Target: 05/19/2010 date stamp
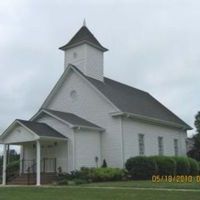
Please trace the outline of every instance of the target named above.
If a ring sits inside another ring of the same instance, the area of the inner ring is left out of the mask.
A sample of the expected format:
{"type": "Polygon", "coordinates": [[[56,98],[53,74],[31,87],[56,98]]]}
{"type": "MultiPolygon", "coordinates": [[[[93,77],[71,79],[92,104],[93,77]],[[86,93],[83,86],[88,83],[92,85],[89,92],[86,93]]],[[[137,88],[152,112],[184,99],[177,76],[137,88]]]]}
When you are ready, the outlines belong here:
{"type": "Polygon", "coordinates": [[[180,175],[172,176],[168,175],[170,176],[153,175],[152,178],[152,182],[155,183],[191,183],[193,182],[200,183],[200,176],[194,176],[180,175]]]}

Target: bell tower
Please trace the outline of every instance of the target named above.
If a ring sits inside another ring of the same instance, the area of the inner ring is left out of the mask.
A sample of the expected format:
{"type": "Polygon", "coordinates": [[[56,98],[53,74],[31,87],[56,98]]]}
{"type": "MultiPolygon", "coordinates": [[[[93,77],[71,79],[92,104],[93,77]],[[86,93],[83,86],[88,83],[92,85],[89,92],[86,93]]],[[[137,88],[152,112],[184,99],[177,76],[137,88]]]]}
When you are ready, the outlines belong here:
{"type": "Polygon", "coordinates": [[[64,68],[65,68],[70,64],[72,64],[76,66],[81,72],[85,74],[85,75],[98,80],[103,81],[104,73],[104,52],[108,50],[99,43],[98,41],[86,26],[86,23],[84,19],[83,25],[70,41],[65,45],[59,48],[60,49],[64,51],[64,68]]]}

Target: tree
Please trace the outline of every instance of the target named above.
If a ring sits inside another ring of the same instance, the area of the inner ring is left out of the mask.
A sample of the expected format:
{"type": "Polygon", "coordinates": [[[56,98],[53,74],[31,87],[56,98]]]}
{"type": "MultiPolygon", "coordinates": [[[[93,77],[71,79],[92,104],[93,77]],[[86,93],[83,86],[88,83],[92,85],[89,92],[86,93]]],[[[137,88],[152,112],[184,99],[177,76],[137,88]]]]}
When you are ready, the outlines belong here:
{"type": "Polygon", "coordinates": [[[193,137],[194,142],[194,146],[193,149],[188,152],[188,156],[200,161],[200,110],[195,116],[195,120],[194,124],[196,128],[196,133],[193,137]]]}
{"type": "Polygon", "coordinates": [[[195,119],[194,126],[195,124],[197,134],[200,134],[200,111],[196,114],[195,119]]]}
{"type": "Polygon", "coordinates": [[[200,150],[200,133],[198,133],[194,135],[193,138],[194,142],[194,146],[195,148],[200,150]]]}
{"type": "Polygon", "coordinates": [[[196,132],[197,134],[193,136],[194,143],[194,147],[199,150],[200,150],[200,111],[196,114],[195,119],[195,120],[194,124],[196,128],[196,132]]]}

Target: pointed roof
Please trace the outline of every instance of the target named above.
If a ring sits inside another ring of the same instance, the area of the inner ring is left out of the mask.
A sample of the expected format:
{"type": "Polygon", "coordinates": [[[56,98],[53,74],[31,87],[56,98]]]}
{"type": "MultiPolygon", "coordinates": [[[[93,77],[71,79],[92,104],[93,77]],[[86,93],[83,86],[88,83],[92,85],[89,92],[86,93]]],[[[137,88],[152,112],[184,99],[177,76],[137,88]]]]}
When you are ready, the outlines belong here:
{"type": "Polygon", "coordinates": [[[65,51],[65,50],[81,44],[86,43],[104,52],[108,50],[109,49],[107,49],[100,44],[99,42],[86,26],[84,23],[83,25],[70,41],[65,45],[59,48],[60,49],[65,51]]]}

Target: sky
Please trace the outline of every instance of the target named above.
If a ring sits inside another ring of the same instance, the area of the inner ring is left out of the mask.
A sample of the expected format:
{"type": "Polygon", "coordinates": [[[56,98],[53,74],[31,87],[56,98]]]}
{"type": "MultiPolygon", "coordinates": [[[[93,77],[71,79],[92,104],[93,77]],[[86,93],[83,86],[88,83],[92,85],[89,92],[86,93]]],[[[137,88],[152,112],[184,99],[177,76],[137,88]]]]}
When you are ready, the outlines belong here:
{"type": "MultiPolygon", "coordinates": [[[[8,0],[0,2],[0,78],[1,82],[0,87],[0,134],[17,118],[24,119],[28,119],[37,112],[41,105],[52,88],[61,75],[64,69],[64,56],[62,51],[58,50],[59,47],[67,43],[82,25],[84,18],[86,19],[87,26],[100,42],[104,46],[110,50],[105,53],[104,70],[105,76],[135,87],[149,92],[162,103],[190,125],[194,127],[194,116],[200,109],[200,84],[199,80],[200,74],[200,27],[199,23],[200,15],[200,0],[194,0],[97,0],[84,0],[80,1],[76,0],[45,0],[41,1],[37,0],[8,0]]],[[[189,134],[195,133],[195,128],[189,134]]]]}

